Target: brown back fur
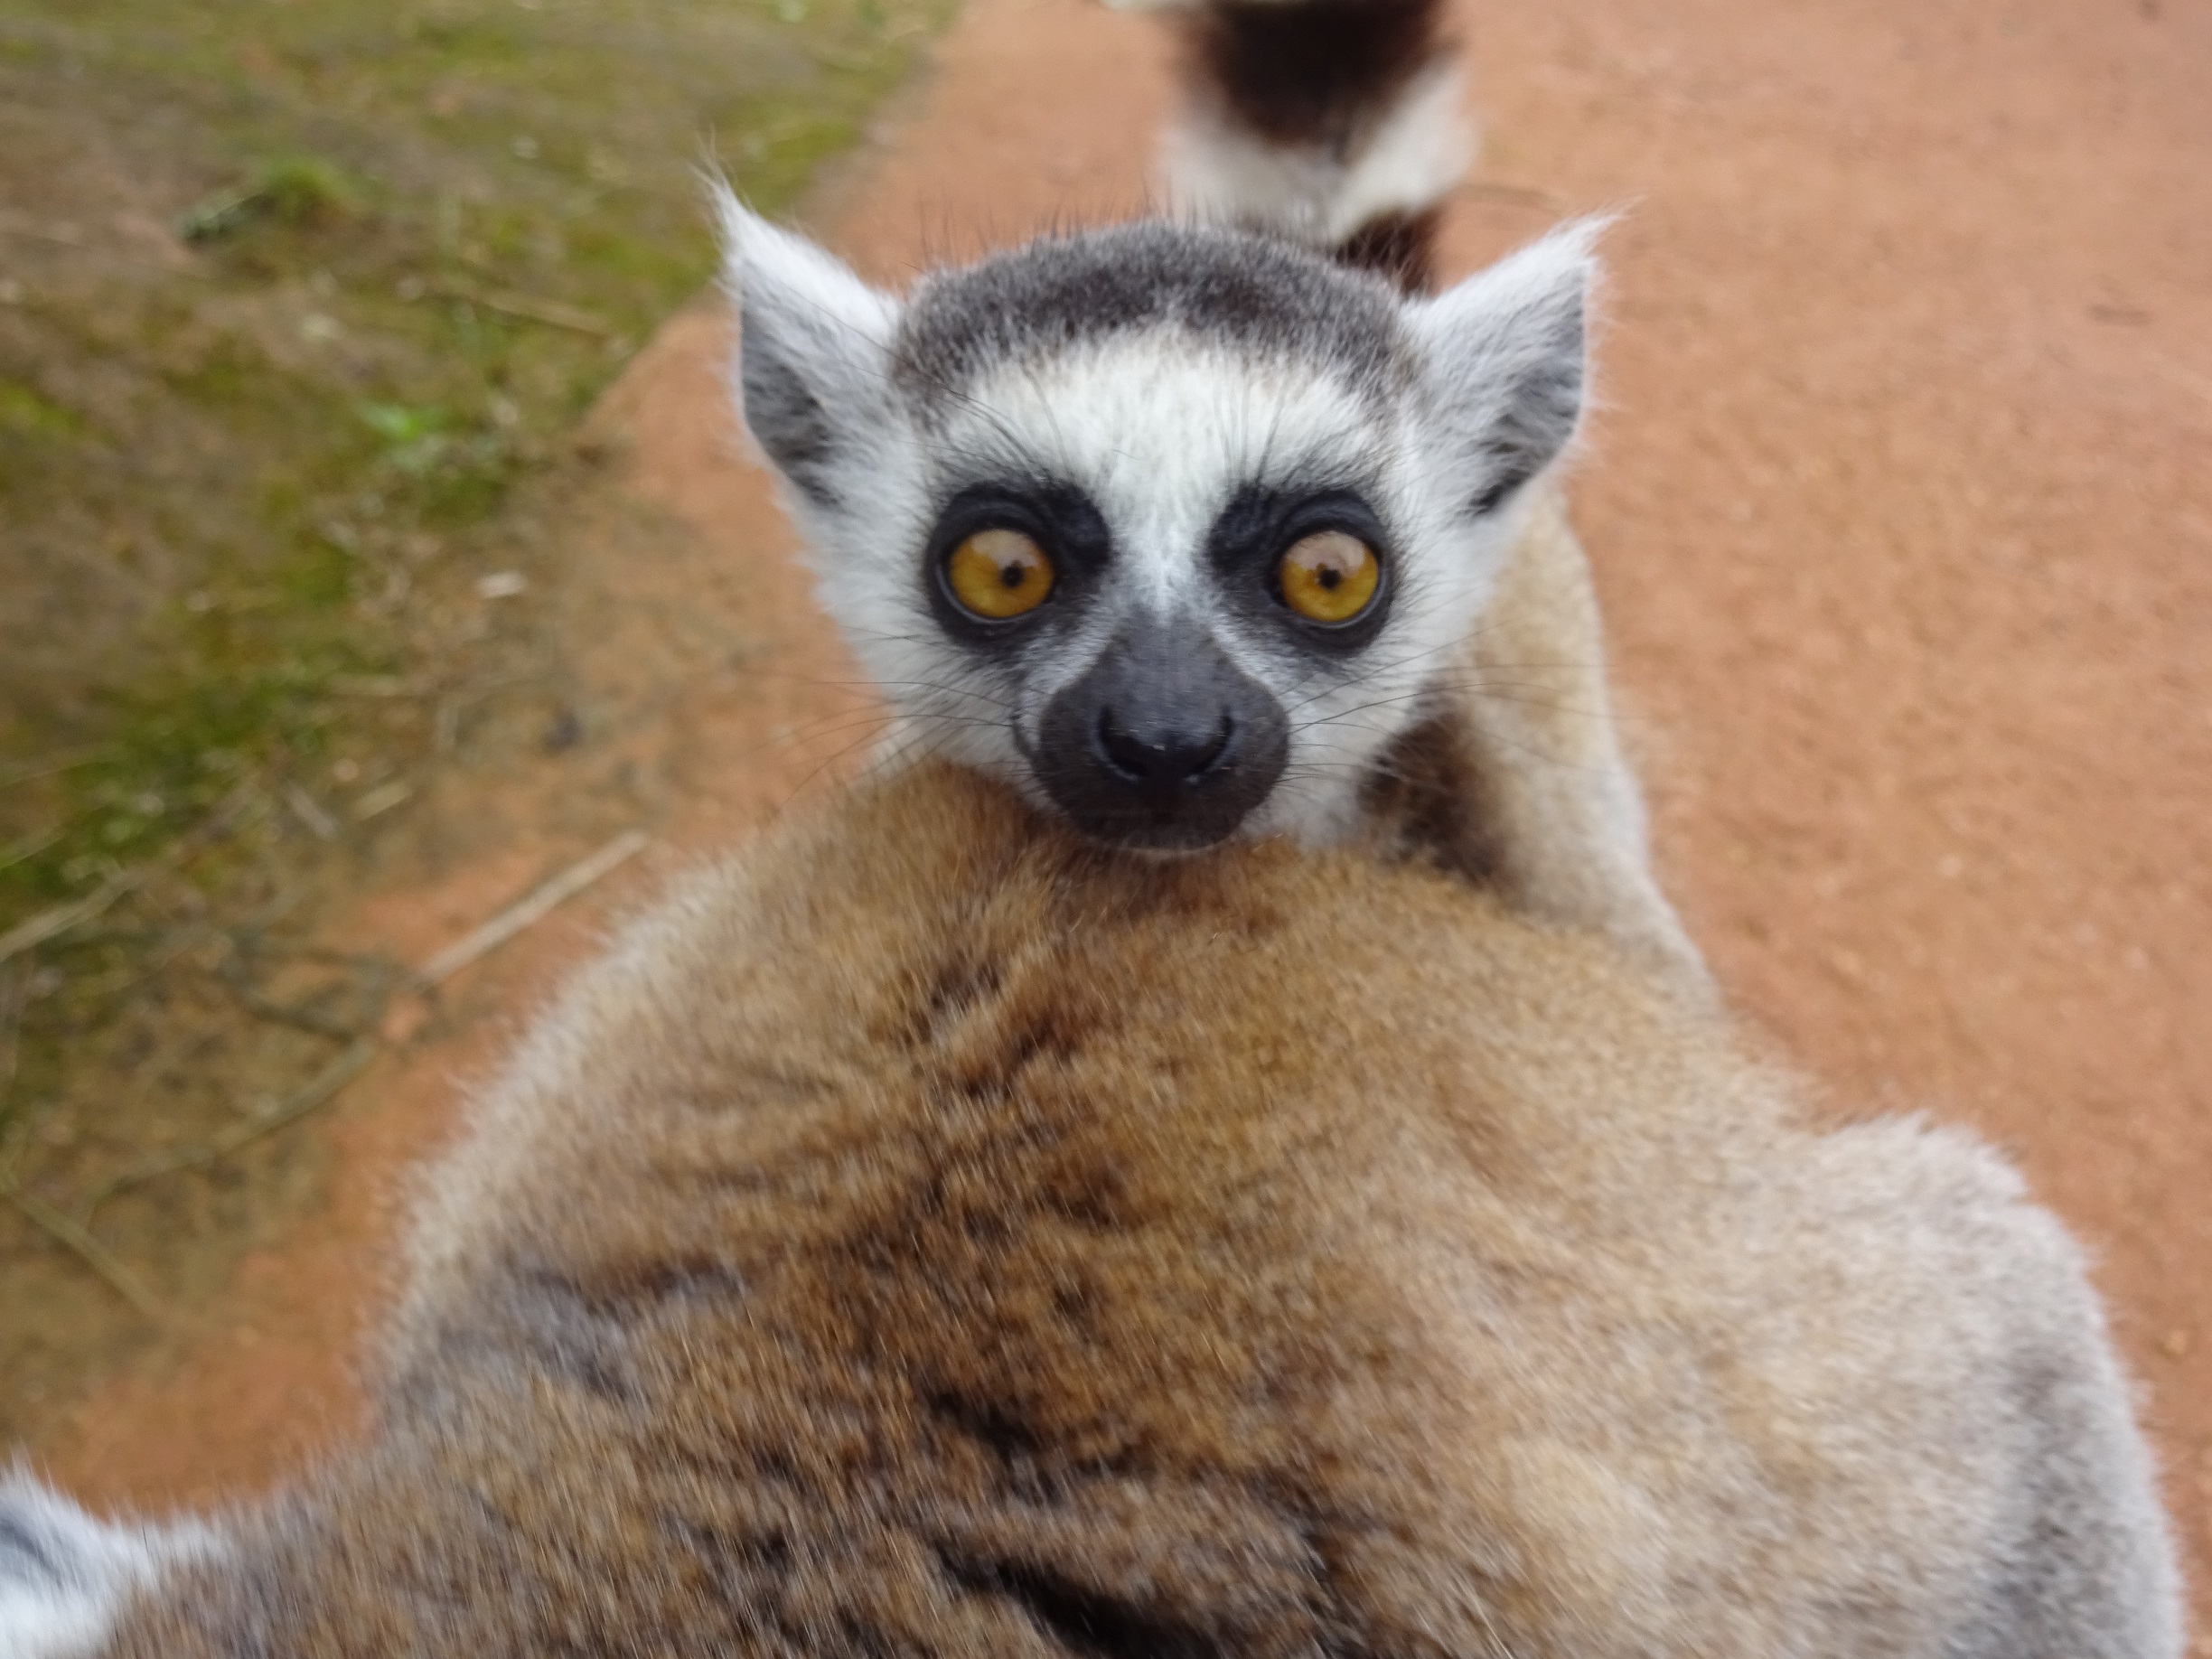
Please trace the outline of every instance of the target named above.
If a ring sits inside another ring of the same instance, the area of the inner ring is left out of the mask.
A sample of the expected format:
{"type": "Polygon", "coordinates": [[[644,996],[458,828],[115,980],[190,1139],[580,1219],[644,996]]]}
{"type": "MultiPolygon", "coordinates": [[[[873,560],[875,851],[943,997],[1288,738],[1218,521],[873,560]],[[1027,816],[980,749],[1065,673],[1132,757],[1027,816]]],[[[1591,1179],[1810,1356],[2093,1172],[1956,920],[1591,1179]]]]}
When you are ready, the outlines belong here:
{"type": "Polygon", "coordinates": [[[2124,1402],[2070,1245],[1993,1160],[1960,1138],[1895,1122],[1818,1137],[1704,1005],[1598,937],[1549,931],[1428,868],[1257,845],[1165,865],[1092,849],[982,780],[930,768],[861,792],[681,889],[542,1020],[429,1196],[376,1438],[129,1613],[112,1652],[142,1659],[211,1654],[1926,1654],[2158,1652],[2157,1523],[2124,1402]],[[2133,1610],[2101,1602],[2064,1625],[2064,1599],[2099,1572],[2133,1610]],[[2116,1498],[2042,1490],[2094,1461],[2116,1498]],[[2055,1495],[2066,1503],[2068,1567],[2038,1542],[2055,1495]]]}

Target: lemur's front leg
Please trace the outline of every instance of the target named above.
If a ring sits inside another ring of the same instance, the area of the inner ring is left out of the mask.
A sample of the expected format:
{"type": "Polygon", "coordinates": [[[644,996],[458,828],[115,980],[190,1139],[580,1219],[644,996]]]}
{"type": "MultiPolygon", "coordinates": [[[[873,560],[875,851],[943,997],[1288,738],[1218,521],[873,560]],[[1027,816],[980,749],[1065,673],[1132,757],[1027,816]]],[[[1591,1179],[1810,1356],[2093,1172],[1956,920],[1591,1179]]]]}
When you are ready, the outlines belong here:
{"type": "Polygon", "coordinates": [[[1707,969],[1652,874],[1641,790],[1622,750],[1606,673],[1602,629],[1587,561],[1555,488],[1542,485],[1499,586],[1459,661],[1438,683],[1435,715],[1400,739],[1375,776],[1367,802],[1379,846],[1403,856],[1422,857],[1494,888],[1510,904],[1550,923],[1603,933],[1665,968],[1702,996],[1711,991],[1707,969]]]}

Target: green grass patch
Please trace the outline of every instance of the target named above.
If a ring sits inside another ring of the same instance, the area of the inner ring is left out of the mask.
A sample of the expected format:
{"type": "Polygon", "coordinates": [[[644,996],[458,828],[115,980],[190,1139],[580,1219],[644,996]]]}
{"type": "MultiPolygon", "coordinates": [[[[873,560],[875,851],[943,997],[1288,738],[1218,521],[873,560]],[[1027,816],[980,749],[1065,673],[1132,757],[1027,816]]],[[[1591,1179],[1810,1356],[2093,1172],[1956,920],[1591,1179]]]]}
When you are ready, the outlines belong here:
{"type": "Polygon", "coordinates": [[[357,214],[363,192],[360,184],[341,169],[318,155],[288,156],[261,165],[248,183],[221,192],[188,211],[178,221],[179,233],[190,243],[211,243],[241,233],[265,220],[308,230],[325,230],[357,214]]]}
{"type": "Polygon", "coordinates": [[[42,396],[33,387],[15,381],[0,380],[0,431],[19,439],[72,442],[88,435],[87,424],[75,414],[42,396]]]}
{"type": "MultiPolygon", "coordinates": [[[[0,936],[33,925],[0,963],[0,1188],[65,1211],[153,1155],[211,1140],[320,1073],[334,1052],[321,1015],[373,1005],[384,967],[313,951],[326,908],[411,843],[387,830],[497,746],[484,699],[548,672],[561,559],[592,555],[547,528],[579,482],[558,475],[574,422],[658,323],[708,282],[714,260],[696,169],[711,147],[739,189],[767,211],[787,207],[824,157],[851,143],[952,0],[11,0],[0,12],[0,936]]],[[[13,1207],[0,1203],[0,1440],[33,1439],[44,1412],[148,1335],[141,1312],[13,1207]]],[[[98,1235],[165,1302],[205,1295],[272,1211],[297,1202],[311,1152],[276,1135],[203,1174],[167,1176],[98,1211],[98,1235]]]]}
{"type": "Polygon", "coordinates": [[[770,211],[786,205],[826,157],[851,144],[950,0],[434,0],[270,5],[267,0],[17,0],[0,19],[0,101],[61,153],[110,156],[112,179],[56,181],[55,158],[0,143],[0,195],[55,227],[0,327],[0,486],[18,532],[0,552],[0,582],[28,598],[16,624],[0,623],[0,694],[23,714],[0,728],[0,780],[60,753],[98,749],[101,762],[0,796],[0,848],[64,828],[50,846],[0,864],[0,929],[96,880],[116,859],[154,857],[213,787],[196,755],[282,766],[358,713],[329,694],[335,677],[408,671],[422,643],[388,593],[423,581],[407,549],[436,541],[442,567],[466,572],[473,548],[495,542],[505,504],[652,326],[708,281],[713,262],[695,169],[709,147],[746,197],[770,211]],[[166,225],[179,252],[165,267],[140,239],[110,256],[94,230],[102,219],[166,225]]]}

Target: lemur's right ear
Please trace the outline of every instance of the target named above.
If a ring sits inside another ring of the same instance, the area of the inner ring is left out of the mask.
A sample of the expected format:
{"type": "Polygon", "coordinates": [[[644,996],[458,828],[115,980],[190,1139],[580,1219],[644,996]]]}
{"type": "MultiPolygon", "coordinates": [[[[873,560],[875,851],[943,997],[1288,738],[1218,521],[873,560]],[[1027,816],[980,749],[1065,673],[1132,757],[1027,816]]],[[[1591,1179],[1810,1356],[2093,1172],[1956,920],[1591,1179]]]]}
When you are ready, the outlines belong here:
{"type": "Polygon", "coordinates": [[[811,505],[833,511],[865,472],[861,458],[890,410],[889,353],[899,312],[896,301],[866,286],[844,265],[807,240],[779,229],[745,209],[727,187],[717,181],[712,189],[724,246],[724,278],[740,316],[739,390],[746,425],[774,464],[811,505]]]}

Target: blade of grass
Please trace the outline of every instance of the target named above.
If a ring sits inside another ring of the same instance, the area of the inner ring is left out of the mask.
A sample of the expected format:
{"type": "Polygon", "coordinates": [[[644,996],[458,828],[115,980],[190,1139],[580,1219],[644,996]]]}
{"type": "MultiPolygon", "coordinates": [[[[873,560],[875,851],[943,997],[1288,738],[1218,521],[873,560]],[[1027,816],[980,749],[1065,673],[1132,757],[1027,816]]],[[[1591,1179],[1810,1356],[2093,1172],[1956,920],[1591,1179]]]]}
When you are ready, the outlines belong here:
{"type": "Polygon", "coordinates": [[[110,876],[93,892],[83,898],[34,915],[0,937],[0,964],[100,914],[127,892],[137,886],[140,878],[135,872],[120,871],[110,876]]]}

